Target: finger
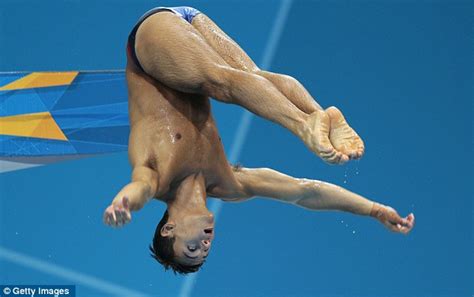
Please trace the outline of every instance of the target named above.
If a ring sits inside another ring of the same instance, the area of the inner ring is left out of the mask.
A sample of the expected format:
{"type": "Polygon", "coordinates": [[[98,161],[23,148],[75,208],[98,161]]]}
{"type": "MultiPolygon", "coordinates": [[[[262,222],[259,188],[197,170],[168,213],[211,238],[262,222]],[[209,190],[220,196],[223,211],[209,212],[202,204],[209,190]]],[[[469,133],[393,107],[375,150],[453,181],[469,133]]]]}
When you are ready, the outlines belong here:
{"type": "Polygon", "coordinates": [[[403,226],[400,224],[394,224],[396,225],[392,225],[391,230],[398,233],[407,234],[411,231],[412,227],[408,226],[403,226]]]}
{"type": "Polygon", "coordinates": [[[108,215],[109,215],[110,225],[110,226],[114,227],[116,224],[116,217],[115,213],[113,209],[110,209],[108,215]]]}
{"type": "Polygon", "coordinates": [[[397,212],[397,215],[399,218],[398,224],[399,223],[403,226],[407,227],[411,227],[413,224],[413,222],[412,222],[414,218],[413,214],[411,213],[406,217],[405,218],[401,218],[397,212]]]}
{"type": "Polygon", "coordinates": [[[406,234],[407,234],[411,231],[412,227],[402,227],[400,230],[401,233],[406,234]]]}
{"type": "Polygon", "coordinates": [[[405,223],[404,226],[407,227],[411,228],[413,225],[413,221],[412,217],[409,216],[411,215],[407,216],[408,217],[404,218],[405,223]]]}
{"type": "Polygon", "coordinates": [[[410,229],[411,227],[412,229],[415,224],[415,217],[413,213],[410,213],[407,218],[407,219],[410,224],[410,229]]]}
{"type": "Polygon", "coordinates": [[[111,214],[109,213],[107,213],[106,220],[106,224],[110,226],[114,225],[113,224],[113,218],[111,214]]]}
{"type": "Polygon", "coordinates": [[[127,222],[131,221],[131,215],[130,211],[128,211],[125,213],[127,222]]]}
{"type": "Polygon", "coordinates": [[[116,208],[115,211],[116,220],[118,224],[121,223],[122,223],[123,218],[122,214],[122,210],[118,208],[116,208]]]}
{"type": "Polygon", "coordinates": [[[388,229],[393,232],[399,232],[399,229],[396,227],[397,226],[389,222],[385,222],[383,223],[387,228],[388,229]]]}
{"type": "Polygon", "coordinates": [[[408,234],[413,228],[413,223],[411,220],[409,223],[409,226],[405,226],[401,228],[400,232],[404,234],[408,234]]]}
{"type": "Polygon", "coordinates": [[[400,232],[400,231],[402,227],[400,224],[395,224],[391,223],[390,226],[391,224],[390,229],[394,232],[398,232],[396,233],[400,232]]]}
{"type": "Polygon", "coordinates": [[[121,218],[121,221],[120,221],[122,225],[127,223],[128,220],[127,215],[127,211],[125,210],[121,210],[120,214],[121,218]]]}
{"type": "Polygon", "coordinates": [[[106,225],[107,223],[107,211],[108,210],[104,211],[103,217],[103,221],[106,225]]]}
{"type": "Polygon", "coordinates": [[[126,224],[127,223],[131,220],[131,216],[130,211],[129,211],[125,209],[124,208],[121,212],[121,218],[122,224],[126,224]]]}
{"type": "Polygon", "coordinates": [[[396,224],[392,225],[393,227],[393,231],[397,233],[400,233],[402,229],[403,228],[401,224],[396,224]]]}
{"type": "Polygon", "coordinates": [[[131,218],[127,217],[125,217],[124,220],[124,222],[122,223],[126,224],[130,222],[131,220],[131,218]]]}
{"type": "Polygon", "coordinates": [[[405,218],[400,218],[399,223],[400,224],[403,226],[409,226],[410,224],[410,222],[405,218]]]}

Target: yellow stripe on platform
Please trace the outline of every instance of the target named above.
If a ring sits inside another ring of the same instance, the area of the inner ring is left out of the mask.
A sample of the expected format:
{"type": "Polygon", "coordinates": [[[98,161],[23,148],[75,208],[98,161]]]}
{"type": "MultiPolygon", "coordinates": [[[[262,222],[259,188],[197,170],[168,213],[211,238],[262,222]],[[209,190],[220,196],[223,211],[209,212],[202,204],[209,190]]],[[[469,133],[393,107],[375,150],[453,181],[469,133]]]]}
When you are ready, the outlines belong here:
{"type": "Polygon", "coordinates": [[[71,84],[74,79],[78,74],[78,72],[33,72],[33,73],[12,82],[2,87],[0,87],[0,91],[11,90],[34,88],[50,87],[55,86],[67,85],[71,84]]]}
{"type": "Polygon", "coordinates": [[[25,114],[12,116],[0,117],[0,134],[6,135],[39,138],[61,140],[68,140],[49,112],[40,112],[42,113],[25,114]]]}

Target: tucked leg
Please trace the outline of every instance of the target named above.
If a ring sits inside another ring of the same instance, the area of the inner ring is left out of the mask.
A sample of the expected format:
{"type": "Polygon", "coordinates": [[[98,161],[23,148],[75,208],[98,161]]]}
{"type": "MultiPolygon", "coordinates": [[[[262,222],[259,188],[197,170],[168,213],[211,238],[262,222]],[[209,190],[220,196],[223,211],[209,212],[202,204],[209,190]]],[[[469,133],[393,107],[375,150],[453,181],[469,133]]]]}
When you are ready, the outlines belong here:
{"type": "Polygon", "coordinates": [[[317,110],[322,109],[301,84],[295,79],[287,75],[283,75],[261,70],[241,47],[221,29],[208,17],[204,14],[200,14],[194,19],[192,24],[205,39],[208,44],[233,68],[257,74],[267,79],[290,101],[303,112],[310,114],[317,110]]]}
{"type": "Polygon", "coordinates": [[[184,92],[204,94],[224,102],[238,104],[256,114],[281,125],[297,135],[309,148],[329,163],[339,163],[348,160],[347,156],[335,150],[329,140],[327,126],[324,131],[318,123],[325,122],[329,123],[324,112],[309,115],[300,110],[277,89],[269,80],[257,74],[233,68],[212,48],[194,27],[171,12],[161,12],[150,17],[142,23],[137,33],[135,46],[138,59],[145,70],[149,75],[175,90],[184,92]]]}
{"type": "Polygon", "coordinates": [[[240,46],[222,30],[209,18],[205,14],[200,14],[194,18],[192,24],[203,37],[210,46],[224,59],[227,64],[236,69],[257,74],[265,78],[273,84],[285,97],[288,100],[300,110],[308,115],[308,120],[307,125],[313,126],[317,125],[316,135],[311,139],[315,144],[320,146],[319,155],[324,159],[330,163],[342,163],[348,160],[350,157],[343,152],[333,150],[333,146],[328,137],[331,127],[331,119],[322,113],[322,108],[314,99],[299,81],[290,76],[261,70],[240,46]]]}

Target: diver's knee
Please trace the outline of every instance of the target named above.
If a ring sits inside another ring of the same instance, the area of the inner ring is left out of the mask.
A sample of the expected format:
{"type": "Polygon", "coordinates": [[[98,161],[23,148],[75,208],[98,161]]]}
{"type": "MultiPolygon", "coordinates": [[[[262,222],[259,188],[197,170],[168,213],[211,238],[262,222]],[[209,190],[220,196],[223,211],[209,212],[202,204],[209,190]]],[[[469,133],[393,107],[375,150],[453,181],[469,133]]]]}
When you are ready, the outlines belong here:
{"type": "Polygon", "coordinates": [[[231,69],[225,66],[216,65],[212,65],[205,70],[204,76],[204,80],[201,88],[204,94],[211,97],[222,100],[227,101],[230,97],[230,93],[232,82],[232,76],[231,69]]]}

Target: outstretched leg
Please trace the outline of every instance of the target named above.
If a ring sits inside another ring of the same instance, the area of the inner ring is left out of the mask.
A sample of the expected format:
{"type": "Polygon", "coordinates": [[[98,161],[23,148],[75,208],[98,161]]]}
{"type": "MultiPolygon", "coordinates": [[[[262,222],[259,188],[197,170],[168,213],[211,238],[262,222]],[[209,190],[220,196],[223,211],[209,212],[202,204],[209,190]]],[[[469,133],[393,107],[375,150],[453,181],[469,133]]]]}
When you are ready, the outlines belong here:
{"type": "Polygon", "coordinates": [[[141,65],[149,75],[171,88],[183,92],[204,94],[224,102],[239,104],[256,114],[281,125],[288,129],[304,141],[307,146],[326,161],[332,163],[338,163],[348,161],[348,156],[336,151],[329,140],[329,118],[323,110],[309,115],[300,110],[290,101],[267,79],[257,74],[233,68],[207,43],[196,29],[178,16],[170,12],[161,12],[151,16],[144,21],[137,31],[135,49],[141,65]]]}
{"type": "MultiPolygon", "coordinates": [[[[233,68],[257,74],[267,79],[290,101],[299,109],[311,117],[311,114],[318,115],[319,119],[324,125],[320,127],[321,134],[327,132],[332,136],[331,141],[336,150],[351,158],[360,158],[362,154],[358,148],[363,147],[362,140],[357,135],[353,129],[344,121],[345,125],[344,130],[353,132],[350,135],[344,132],[344,137],[340,137],[341,125],[338,125],[339,129],[334,134],[334,127],[329,124],[333,122],[332,115],[335,113],[328,113],[329,119],[317,111],[322,111],[322,108],[299,81],[290,76],[261,70],[239,45],[234,41],[224,32],[209,18],[205,14],[200,14],[194,19],[192,24],[204,38],[209,45],[233,68]],[[336,145],[332,141],[335,141],[336,145]]],[[[340,161],[345,161],[347,157],[342,157],[340,161]]]]}

